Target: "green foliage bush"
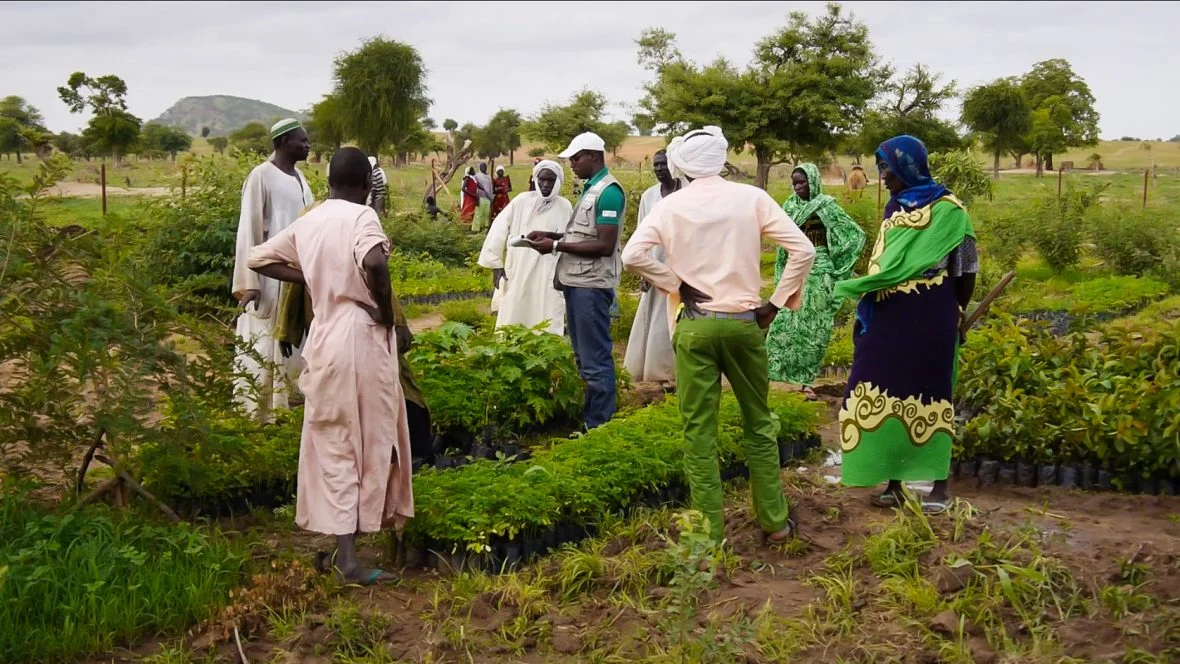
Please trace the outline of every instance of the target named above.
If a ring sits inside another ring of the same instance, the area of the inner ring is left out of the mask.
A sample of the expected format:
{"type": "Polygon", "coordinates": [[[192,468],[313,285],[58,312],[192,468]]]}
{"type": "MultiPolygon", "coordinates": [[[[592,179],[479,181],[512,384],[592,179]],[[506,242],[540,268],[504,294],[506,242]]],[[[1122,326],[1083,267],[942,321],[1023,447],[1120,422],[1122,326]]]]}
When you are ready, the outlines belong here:
{"type": "Polygon", "coordinates": [[[978,158],[969,150],[949,150],[929,154],[929,165],[931,173],[935,180],[943,184],[964,204],[969,205],[976,199],[984,197],[990,198],[993,190],[993,181],[983,169],[978,158]]]}
{"type": "Polygon", "coordinates": [[[1180,361],[1180,321],[1164,321],[1149,325],[1137,323],[1114,324],[1087,334],[1074,333],[1056,339],[1043,326],[1019,324],[1003,314],[996,321],[975,331],[964,349],[959,387],[961,404],[980,414],[967,424],[956,454],[959,459],[981,456],[1041,463],[1091,463],[1119,474],[1135,474],[1145,477],[1180,476],[1180,361]]]}
{"type": "MultiPolygon", "coordinates": [[[[665,402],[618,415],[610,422],[574,439],[556,441],[551,448],[535,452],[528,464],[482,460],[451,471],[424,470],[414,478],[415,517],[406,528],[412,541],[433,541],[476,553],[487,552],[493,537],[511,537],[564,522],[584,525],[596,523],[606,514],[630,504],[645,492],[683,480],[683,444],[681,422],[674,397],[665,402]]],[[[771,393],[771,404],[779,426],[778,440],[792,441],[817,430],[820,407],[794,395],[771,393]]],[[[741,447],[742,428],[740,411],[734,398],[727,394],[722,397],[718,446],[723,465],[743,458],[741,447]]]]}
{"type": "Polygon", "coordinates": [[[641,296],[619,290],[617,296],[619,314],[617,318],[612,319],[611,326],[611,337],[614,342],[624,343],[628,341],[636,316],[641,296]]]}
{"type": "Polygon", "coordinates": [[[1090,231],[1099,256],[1119,275],[1159,275],[1174,285],[1180,285],[1180,273],[1176,269],[1180,264],[1180,223],[1177,219],[1174,210],[1154,209],[1148,210],[1132,209],[1122,206],[1099,206],[1090,217],[1090,231]]]}
{"type": "Polygon", "coordinates": [[[1057,275],[1077,265],[1080,259],[1082,242],[1086,225],[1086,212],[1097,203],[1098,196],[1105,190],[1106,185],[1087,188],[1076,188],[1071,185],[1059,197],[1045,197],[1034,202],[1026,226],[1033,244],[1042,258],[1057,275]]]}
{"type": "Polygon", "coordinates": [[[446,321],[464,324],[479,332],[492,330],[495,326],[496,317],[488,313],[488,302],[483,300],[477,301],[458,301],[445,303],[440,309],[442,316],[446,321]]]}
{"type": "Polygon", "coordinates": [[[490,272],[481,268],[465,267],[449,267],[442,262],[426,254],[411,255],[393,251],[390,258],[390,271],[393,290],[401,298],[409,298],[457,293],[482,293],[490,290],[490,272]]]}
{"type": "Polygon", "coordinates": [[[242,580],[246,559],[243,551],[214,530],[181,524],[155,525],[134,514],[116,515],[97,507],[68,514],[44,513],[25,495],[10,493],[0,496],[0,605],[5,619],[0,622],[0,662],[65,661],[112,649],[147,634],[180,630],[209,615],[228,600],[228,591],[242,580]]]}
{"type": "Polygon", "coordinates": [[[426,255],[448,267],[463,267],[473,263],[483,244],[483,235],[472,235],[457,224],[449,221],[436,221],[431,219],[424,213],[414,213],[400,214],[386,221],[385,228],[395,250],[404,255],[411,256],[426,255]]]}
{"type": "Polygon", "coordinates": [[[1009,302],[1009,309],[1018,312],[1053,311],[1065,311],[1075,315],[1124,313],[1168,294],[1169,288],[1166,283],[1146,277],[1118,276],[1106,276],[1064,285],[1055,280],[1037,284],[1022,291],[1009,302]]]}
{"type": "Polygon", "coordinates": [[[507,326],[494,330],[476,331],[466,325],[450,322],[437,329],[418,335],[407,359],[413,366],[431,410],[432,421],[439,430],[458,429],[475,433],[492,424],[502,432],[521,432],[552,422],[575,417],[583,406],[583,388],[569,343],[565,338],[517,326],[507,326]]]}

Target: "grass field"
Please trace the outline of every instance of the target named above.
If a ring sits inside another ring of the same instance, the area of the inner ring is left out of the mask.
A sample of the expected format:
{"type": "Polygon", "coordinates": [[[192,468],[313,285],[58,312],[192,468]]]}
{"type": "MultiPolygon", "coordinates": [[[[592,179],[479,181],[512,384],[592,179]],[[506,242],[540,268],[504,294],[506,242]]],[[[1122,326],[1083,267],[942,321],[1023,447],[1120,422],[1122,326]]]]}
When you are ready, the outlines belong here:
{"type": "MultiPolygon", "coordinates": [[[[1076,168],[1085,169],[1092,153],[1101,154],[1106,171],[1142,171],[1150,167],[1153,159],[1159,169],[1180,169],[1180,143],[1151,143],[1151,153],[1142,150],[1139,142],[1103,141],[1097,147],[1075,150],[1056,156],[1056,162],[1073,161],[1076,168]]],[[[179,155],[176,162],[169,160],[141,160],[130,156],[119,166],[108,163],[108,187],[132,188],[180,186],[182,169],[186,156],[205,156],[214,152],[205,139],[195,138],[191,152],[179,155]]],[[[649,162],[651,155],[665,145],[664,137],[634,137],[629,137],[610,160],[612,167],[619,169],[642,168],[649,162]]],[[[410,183],[417,179],[425,186],[429,179],[429,158],[400,169],[387,169],[398,183],[410,183]]],[[[30,156],[20,166],[11,158],[0,158],[0,173],[10,174],[22,183],[29,183],[38,161],[30,156]]],[[[100,160],[75,162],[67,181],[98,184],[100,160]]],[[[516,168],[509,169],[514,181],[522,175],[526,183],[531,158],[526,156],[533,145],[524,145],[515,154],[516,168]]],[[[755,164],[752,154],[731,152],[730,162],[752,175],[755,164]]],[[[781,165],[772,169],[771,180],[787,180],[791,166],[781,165]]],[[[1011,157],[1004,156],[1001,160],[1002,169],[1010,169],[1013,165],[1011,157]]],[[[990,168],[991,161],[988,155],[980,153],[980,163],[990,168]]],[[[326,164],[307,163],[305,168],[322,170],[326,164]]],[[[848,166],[851,160],[841,156],[838,163],[848,166]]],[[[508,160],[502,158],[498,163],[505,166],[508,160]]],[[[876,175],[870,166],[869,177],[876,175]]]]}

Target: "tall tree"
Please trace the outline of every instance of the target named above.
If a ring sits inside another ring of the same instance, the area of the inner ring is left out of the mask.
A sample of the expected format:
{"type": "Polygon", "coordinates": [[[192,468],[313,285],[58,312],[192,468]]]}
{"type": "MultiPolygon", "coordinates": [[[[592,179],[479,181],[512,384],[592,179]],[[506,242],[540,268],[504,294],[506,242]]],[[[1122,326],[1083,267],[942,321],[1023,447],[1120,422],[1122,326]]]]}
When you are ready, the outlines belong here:
{"type": "Polygon", "coordinates": [[[377,155],[380,149],[403,140],[414,131],[430,104],[425,83],[426,71],[419,53],[412,46],[380,37],[367,40],[358,50],[338,57],[335,63],[335,96],[340,102],[340,114],[346,134],[354,138],[362,149],[372,155],[377,155]]]}
{"type": "Polygon", "coordinates": [[[339,100],[335,95],[325,95],[320,101],[313,105],[310,111],[308,120],[305,124],[315,161],[320,162],[325,152],[330,155],[342,145],[346,138],[344,121],[339,100]]]}
{"type": "Polygon", "coordinates": [[[141,120],[128,112],[126,104],[127,85],[122,79],[114,75],[107,75],[94,78],[80,72],[75,72],[68,78],[67,85],[58,88],[59,97],[69,108],[72,113],[82,113],[88,110],[94,114],[83,134],[97,151],[104,154],[113,154],[117,164],[139,139],[141,120]]]}
{"type": "Polygon", "coordinates": [[[1014,79],[1006,78],[972,88],[965,94],[962,106],[962,121],[973,131],[979,133],[994,156],[993,177],[998,179],[1001,154],[1023,144],[1024,137],[1031,127],[1031,107],[1019,83],[1014,79]]]}
{"type": "Polygon", "coordinates": [[[150,151],[169,154],[174,162],[178,152],[190,149],[192,144],[192,138],[185,132],[179,128],[161,125],[154,123],[149,123],[143,126],[141,136],[141,143],[144,149],[150,151]]]}
{"type": "Polygon", "coordinates": [[[267,127],[260,123],[252,122],[233,132],[228,137],[229,143],[239,150],[260,155],[268,155],[273,148],[267,127]]]}
{"type": "Polygon", "coordinates": [[[547,104],[535,115],[533,119],[522,124],[521,129],[522,134],[532,140],[543,144],[553,152],[558,152],[566,147],[572,138],[581,133],[591,131],[603,138],[607,151],[613,151],[626,139],[626,131],[621,134],[604,120],[607,103],[607,98],[599,92],[587,89],[575,94],[566,106],[547,104]]]}
{"type": "Polygon", "coordinates": [[[38,109],[28,103],[20,96],[11,95],[0,99],[0,153],[14,153],[18,164],[22,163],[22,151],[33,149],[44,130],[42,117],[38,109]]]}
{"type": "Polygon", "coordinates": [[[952,80],[943,85],[940,75],[919,63],[884,86],[877,101],[865,115],[858,140],[854,142],[856,154],[872,154],[882,142],[894,136],[908,134],[920,137],[932,152],[959,148],[962,143],[954,125],[938,118],[937,113],[956,96],[956,83],[952,80]]]}
{"type": "Polygon", "coordinates": [[[453,119],[448,118],[443,121],[443,129],[449,132],[453,131],[459,127],[458,122],[453,119]]]}
{"type": "Polygon", "coordinates": [[[632,115],[632,123],[640,136],[651,136],[656,123],[649,114],[639,112],[632,115]]]}
{"type": "Polygon", "coordinates": [[[850,133],[890,73],[875,57],[866,26],[835,4],[829,4],[824,14],[812,19],[802,12],[790,13],[787,25],[756,43],[752,65],[741,71],[722,58],[703,68],[685,60],[675,45],[674,35],[662,29],[646,29],[638,42],[640,62],[655,73],[656,79],[647,85],[641,105],[659,128],[670,132],[710,124],[722,127],[735,151],[751,147],[757,160],[757,185],[765,188],[771,166],[805,155],[816,156],[836,148],[842,136],[850,133]]]}
{"type": "Polygon", "coordinates": [[[207,126],[202,126],[200,133],[201,138],[208,138],[212,130],[207,126]]]}
{"type": "Polygon", "coordinates": [[[484,128],[482,137],[484,143],[481,147],[477,142],[477,149],[482,155],[492,158],[507,154],[510,160],[510,165],[514,163],[514,151],[519,148],[521,144],[520,127],[522,119],[519,113],[512,109],[501,109],[490,120],[484,128]]]}
{"type": "Polygon", "coordinates": [[[219,154],[224,154],[224,153],[228,146],[229,141],[227,137],[223,136],[217,136],[209,139],[210,146],[219,154]]]}
{"type": "MultiPolygon", "coordinates": [[[[1053,150],[1060,153],[1067,148],[1085,147],[1097,145],[1099,136],[1099,114],[1095,108],[1095,99],[1088,85],[1083,78],[1076,74],[1067,60],[1057,58],[1036,63],[1020,82],[1031,109],[1047,109],[1063,139],[1063,148],[1053,150]]],[[[1053,170],[1052,152],[1043,153],[1048,169],[1053,170]]]]}
{"type": "Polygon", "coordinates": [[[1034,155],[1036,163],[1036,173],[1038,177],[1043,176],[1043,170],[1046,165],[1052,167],[1051,156],[1055,153],[1064,152],[1068,146],[1063,126],[1072,122],[1069,107],[1057,97],[1051,97],[1043,101],[1041,106],[1032,111],[1030,118],[1030,128],[1024,139],[1024,147],[1034,155]]]}

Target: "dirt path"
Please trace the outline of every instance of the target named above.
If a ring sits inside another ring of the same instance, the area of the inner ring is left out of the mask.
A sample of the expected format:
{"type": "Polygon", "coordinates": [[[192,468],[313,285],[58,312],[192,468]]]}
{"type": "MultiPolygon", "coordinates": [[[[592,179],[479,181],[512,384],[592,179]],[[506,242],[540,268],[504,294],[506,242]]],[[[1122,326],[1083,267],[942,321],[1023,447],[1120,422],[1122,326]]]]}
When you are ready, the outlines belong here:
{"type": "MultiPolygon", "coordinates": [[[[61,197],[90,198],[101,197],[102,189],[100,185],[92,183],[63,181],[58,183],[48,190],[49,195],[61,197]]],[[[169,194],[169,188],[163,187],[123,188],[107,185],[107,196],[163,196],[169,194]]]]}

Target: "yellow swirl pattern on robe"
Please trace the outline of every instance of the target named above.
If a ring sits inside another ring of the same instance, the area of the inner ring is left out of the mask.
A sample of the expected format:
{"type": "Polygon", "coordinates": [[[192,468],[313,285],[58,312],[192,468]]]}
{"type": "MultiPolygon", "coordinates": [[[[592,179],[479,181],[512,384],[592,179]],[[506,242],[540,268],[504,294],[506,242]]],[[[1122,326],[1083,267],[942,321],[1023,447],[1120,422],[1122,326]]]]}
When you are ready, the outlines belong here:
{"type": "Polygon", "coordinates": [[[893,417],[902,423],[913,445],[924,446],[938,431],[954,436],[954,410],[951,401],[940,400],[924,405],[917,397],[909,397],[903,400],[893,397],[868,383],[860,383],[854,388],[838,415],[841,429],[841,444],[843,452],[850,452],[860,445],[861,434],[878,430],[888,418],[893,417]]]}
{"type": "MultiPolygon", "coordinates": [[[[911,212],[899,211],[883,221],[880,227],[874,246],[867,269],[867,274],[872,275],[880,272],[879,262],[884,252],[887,232],[894,228],[902,228],[923,229],[929,226],[933,219],[932,213],[934,205],[933,203],[911,212]]],[[[954,195],[947,195],[934,202],[947,201],[963,209],[963,205],[954,195]]]]}
{"type": "Polygon", "coordinates": [[[878,301],[883,300],[892,294],[916,293],[920,286],[925,286],[929,289],[942,284],[946,278],[946,273],[942,272],[935,276],[930,278],[917,278],[877,292],[876,296],[878,301]]]}

